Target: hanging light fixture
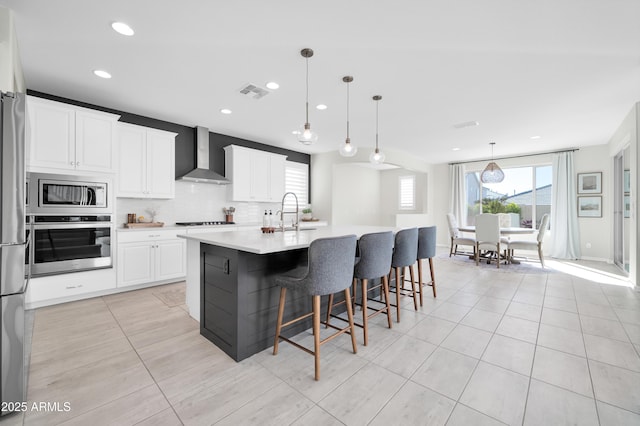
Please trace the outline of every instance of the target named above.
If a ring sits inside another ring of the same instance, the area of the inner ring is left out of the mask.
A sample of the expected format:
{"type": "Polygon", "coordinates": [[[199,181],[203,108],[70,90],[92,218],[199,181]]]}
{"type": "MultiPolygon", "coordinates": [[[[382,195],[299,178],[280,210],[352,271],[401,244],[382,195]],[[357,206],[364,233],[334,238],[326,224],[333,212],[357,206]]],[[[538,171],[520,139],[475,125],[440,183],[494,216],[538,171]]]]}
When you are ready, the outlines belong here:
{"type": "Polygon", "coordinates": [[[307,48],[301,50],[301,54],[306,60],[306,105],[305,109],[306,113],[306,121],[297,134],[298,141],[305,145],[310,145],[316,141],[317,141],[318,137],[317,133],[313,132],[310,127],[308,109],[309,111],[309,100],[308,102],[309,84],[308,59],[314,55],[313,49],[307,48]]]}
{"type": "Polygon", "coordinates": [[[492,148],[491,161],[485,168],[481,174],[480,179],[482,183],[498,183],[503,181],[505,176],[502,170],[493,160],[493,147],[495,144],[495,142],[490,142],[491,148],[492,148]]]}
{"type": "Polygon", "coordinates": [[[375,95],[372,99],[377,102],[376,103],[376,146],[374,152],[371,153],[369,160],[372,164],[380,164],[384,163],[385,157],[384,153],[379,150],[378,141],[378,109],[379,101],[383,98],[379,95],[375,95]]]}
{"type": "Polygon", "coordinates": [[[341,145],[339,149],[340,155],[346,157],[351,157],[355,155],[357,151],[357,149],[351,142],[349,135],[349,85],[353,80],[353,76],[345,76],[342,80],[346,83],[347,91],[346,115],[347,119],[346,124],[346,138],[344,144],[341,145]]]}

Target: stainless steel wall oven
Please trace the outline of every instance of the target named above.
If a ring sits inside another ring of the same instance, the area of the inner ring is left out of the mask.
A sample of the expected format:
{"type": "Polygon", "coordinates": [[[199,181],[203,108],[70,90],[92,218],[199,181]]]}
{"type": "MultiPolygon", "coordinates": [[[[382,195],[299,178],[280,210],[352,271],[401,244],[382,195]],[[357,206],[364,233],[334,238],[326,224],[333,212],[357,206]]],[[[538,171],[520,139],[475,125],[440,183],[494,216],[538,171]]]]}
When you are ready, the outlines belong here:
{"type": "Polygon", "coordinates": [[[29,255],[32,277],[112,267],[112,255],[111,238],[113,234],[113,225],[110,215],[52,216],[43,216],[35,215],[30,217],[30,231],[31,249],[29,255]]]}

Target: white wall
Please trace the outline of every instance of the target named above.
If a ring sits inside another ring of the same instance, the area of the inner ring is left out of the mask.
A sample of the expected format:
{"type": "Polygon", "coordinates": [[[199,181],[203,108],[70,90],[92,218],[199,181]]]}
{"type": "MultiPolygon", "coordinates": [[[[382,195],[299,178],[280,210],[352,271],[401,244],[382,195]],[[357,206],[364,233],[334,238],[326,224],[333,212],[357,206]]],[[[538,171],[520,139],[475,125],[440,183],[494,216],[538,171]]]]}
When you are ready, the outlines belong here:
{"type": "Polygon", "coordinates": [[[380,171],[360,166],[348,164],[336,164],[333,170],[332,225],[381,225],[380,200],[380,184],[381,180],[380,171]]]}
{"type": "Polygon", "coordinates": [[[428,177],[427,173],[414,171],[401,168],[399,169],[385,170],[380,172],[381,180],[380,192],[381,194],[381,204],[380,208],[381,216],[381,225],[388,226],[396,226],[405,227],[412,223],[429,225],[428,209],[429,205],[428,198],[429,193],[428,188],[428,177]],[[399,178],[405,176],[411,176],[415,176],[416,208],[411,210],[399,210],[399,178]]]}

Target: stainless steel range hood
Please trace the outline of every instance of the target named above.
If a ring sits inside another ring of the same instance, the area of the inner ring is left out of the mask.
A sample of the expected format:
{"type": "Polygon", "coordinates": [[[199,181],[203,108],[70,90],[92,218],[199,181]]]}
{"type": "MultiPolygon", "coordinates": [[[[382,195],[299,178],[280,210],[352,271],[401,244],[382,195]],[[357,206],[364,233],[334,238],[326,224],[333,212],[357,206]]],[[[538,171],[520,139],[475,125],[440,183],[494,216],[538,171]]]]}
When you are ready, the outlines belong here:
{"type": "Polygon", "coordinates": [[[177,180],[214,184],[230,184],[231,182],[223,176],[209,169],[209,129],[201,126],[196,126],[196,168],[184,175],[176,179],[177,180]]]}

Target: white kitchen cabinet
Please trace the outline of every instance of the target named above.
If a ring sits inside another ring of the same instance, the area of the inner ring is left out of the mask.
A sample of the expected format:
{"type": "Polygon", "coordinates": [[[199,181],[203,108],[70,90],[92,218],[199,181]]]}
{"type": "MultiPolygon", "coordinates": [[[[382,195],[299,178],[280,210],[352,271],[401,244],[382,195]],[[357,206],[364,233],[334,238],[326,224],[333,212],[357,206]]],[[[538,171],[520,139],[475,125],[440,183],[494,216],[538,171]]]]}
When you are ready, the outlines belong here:
{"type": "Polygon", "coordinates": [[[161,230],[159,231],[123,231],[118,233],[117,264],[117,287],[123,287],[156,282],[161,283],[184,278],[186,274],[186,240],[176,237],[177,231],[161,230]]]}
{"type": "Polygon", "coordinates": [[[281,200],[284,193],[285,181],[285,166],[286,156],[233,145],[225,147],[225,161],[226,177],[232,181],[229,187],[229,198],[234,201],[275,202],[281,200]]]}
{"type": "Polygon", "coordinates": [[[118,123],[118,184],[117,197],[130,198],[147,198],[170,199],[175,197],[175,138],[177,134],[160,130],[130,124],[118,123]]]}
{"type": "Polygon", "coordinates": [[[27,96],[27,114],[28,118],[27,137],[29,145],[27,166],[29,171],[49,171],[56,170],[109,173],[115,172],[115,134],[118,115],[77,107],[71,105],[30,96],[27,96]]]}

